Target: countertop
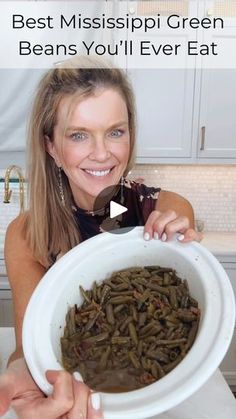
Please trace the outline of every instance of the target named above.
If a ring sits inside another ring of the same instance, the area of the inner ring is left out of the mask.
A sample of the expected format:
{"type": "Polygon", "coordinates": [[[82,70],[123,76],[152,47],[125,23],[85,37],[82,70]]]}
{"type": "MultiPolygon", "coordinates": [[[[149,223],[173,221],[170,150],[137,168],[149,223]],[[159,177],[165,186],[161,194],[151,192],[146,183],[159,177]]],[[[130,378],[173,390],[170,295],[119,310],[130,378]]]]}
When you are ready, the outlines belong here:
{"type": "Polygon", "coordinates": [[[226,255],[229,256],[234,256],[236,259],[236,232],[210,231],[203,233],[204,235],[203,239],[201,242],[201,244],[211,251],[214,255],[218,256],[222,256],[226,255]]]}
{"type": "MultiPolygon", "coordinates": [[[[149,419],[228,419],[235,419],[236,415],[236,401],[227,384],[219,370],[216,370],[212,377],[193,395],[176,407],[164,413],[149,419]]],[[[0,372],[2,372],[5,368],[7,360],[14,347],[14,328],[0,328],[0,372]]],[[[15,419],[16,417],[13,411],[10,411],[2,417],[5,419],[15,419]]]]}
{"type": "MultiPolygon", "coordinates": [[[[216,255],[223,255],[236,256],[236,232],[213,231],[207,231],[203,233],[204,236],[202,242],[200,243],[204,246],[214,254],[216,255]]],[[[5,258],[3,256],[4,244],[4,235],[0,228],[0,260],[5,258]]]]}

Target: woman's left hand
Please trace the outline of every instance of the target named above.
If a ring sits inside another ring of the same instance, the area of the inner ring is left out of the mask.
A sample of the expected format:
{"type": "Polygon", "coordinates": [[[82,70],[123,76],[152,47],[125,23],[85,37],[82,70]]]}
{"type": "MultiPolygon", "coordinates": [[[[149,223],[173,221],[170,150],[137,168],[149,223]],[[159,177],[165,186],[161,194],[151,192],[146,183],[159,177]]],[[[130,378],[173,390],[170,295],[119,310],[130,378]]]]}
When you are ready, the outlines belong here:
{"type": "Polygon", "coordinates": [[[75,419],[79,418],[88,419],[102,419],[103,415],[100,405],[100,397],[99,393],[93,392],[83,383],[80,380],[77,373],[72,375],[68,372],[64,371],[47,371],[46,376],[49,383],[53,385],[53,392],[50,396],[45,396],[33,379],[23,358],[19,358],[11,362],[5,372],[0,375],[0,417],[6,413],[11,406],[16,413],[18,419],[75,419]]]}
{"type": "Polygon", "coordinates": [[[183,216],[179,215],[173,210],[169,210],[162,212],[158,210],[153,210],[150,214],[148,218],[144,227],[144,239],[149,240],[153,238],[156,239],[160,239],[163,241],[167,241],[172,239],[175,233],[180,233],[177,239],[183,243],[194,241],[200,242],[202,238],[202,233],[197,232],[192,228],[190,228],[190,222],[187,216],[183,216]]]}

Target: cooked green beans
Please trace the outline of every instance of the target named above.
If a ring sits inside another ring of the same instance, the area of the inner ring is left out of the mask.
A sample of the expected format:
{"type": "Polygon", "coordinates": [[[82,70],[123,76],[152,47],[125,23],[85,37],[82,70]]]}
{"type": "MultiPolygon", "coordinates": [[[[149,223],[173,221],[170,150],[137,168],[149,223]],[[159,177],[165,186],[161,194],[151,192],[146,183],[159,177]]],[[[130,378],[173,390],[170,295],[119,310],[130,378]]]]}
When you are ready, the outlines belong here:
{"type": "Polygon", "coordinates": [[[115,392],[129,391],[143,387],[161,378],[175,367],[184,357],[191,347],[195,339],[198,328],[200,313],[197,301],[190,296],[187,281],[179,278],[174,270],[157,266],[148,266],[144,267],[134,267],[113,273],[111,277],[98,284],[94,283],[91,290],[85,290],[80,286],[80,291],[84,301],[80,307],[76,305],[69,310],[66,316],[66,323],[64,335],[61,339],[62,359],[65,369],[71,372],[78,370],[90,388],[101,391],[115,392]]]}

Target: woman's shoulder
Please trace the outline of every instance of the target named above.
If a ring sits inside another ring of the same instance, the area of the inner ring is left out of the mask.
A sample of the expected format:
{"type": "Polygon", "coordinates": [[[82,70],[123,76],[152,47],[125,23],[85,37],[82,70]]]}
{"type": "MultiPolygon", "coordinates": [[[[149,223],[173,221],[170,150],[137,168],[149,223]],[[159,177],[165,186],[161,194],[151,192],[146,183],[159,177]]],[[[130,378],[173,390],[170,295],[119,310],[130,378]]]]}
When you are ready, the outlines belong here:
{"type": "Polygon", "coordinates": [[[20,214],[14,219],[10,222],[7,228],[5,238],[4,253],[5,251],[5,260],[13,254],[16,255],[23,255],[30,254],[30,248],[27,241],[26,237],[27,225],[28,215],[28,211],[20,214]]]}
{"type": "Polygon", "coordinates": [[[182,210],[184,208],[192,209],[192,207],[190,203],[186,198],[179,194],[175,192],[165,190],[161,190],[158,202],[158,206],[160,210],[164,211],[172,207],[172,208],[176,208],[178,212],[182,210]]]}
{"type": "Polygon", "coordinates": [[[27,211],[17,216],[14,220],[12,220],[9,224],[6,231],[4,249],[4,255],[7,266],[12,263],[15,265],[17,261],[21,261],[25,263],[34,263],[39,264],[43,266],[34,256],[34,254],[30,246],[29,241],[27,237],[27,232],[28,218],[29,212],[27,211]]]}
{"type": "Polygon", "coordinates": [[[19,235],[23,238],[26,224],[28,217],[28,211],[24,211],[26,212],[20,214],[8,224],[6,232],[6,237],[8,237],[17,234],[17,236],[19,235]]]}

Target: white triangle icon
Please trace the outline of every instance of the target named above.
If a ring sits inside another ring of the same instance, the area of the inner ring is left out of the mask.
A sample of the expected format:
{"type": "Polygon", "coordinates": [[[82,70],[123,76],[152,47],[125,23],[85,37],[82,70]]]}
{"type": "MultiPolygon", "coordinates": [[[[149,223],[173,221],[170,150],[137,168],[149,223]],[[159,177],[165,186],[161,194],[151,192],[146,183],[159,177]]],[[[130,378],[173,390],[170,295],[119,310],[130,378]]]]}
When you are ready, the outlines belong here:
{"type": "Polygon", "coordinates": [[[110,218],[114,218],[119,215],[127,211],[129,209],[113,201],[110,201],[110,218]]]}

